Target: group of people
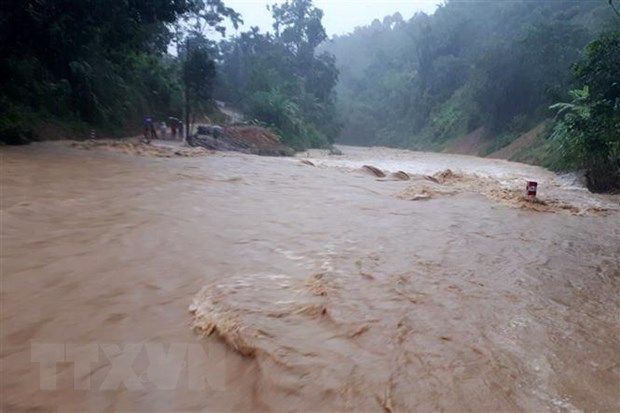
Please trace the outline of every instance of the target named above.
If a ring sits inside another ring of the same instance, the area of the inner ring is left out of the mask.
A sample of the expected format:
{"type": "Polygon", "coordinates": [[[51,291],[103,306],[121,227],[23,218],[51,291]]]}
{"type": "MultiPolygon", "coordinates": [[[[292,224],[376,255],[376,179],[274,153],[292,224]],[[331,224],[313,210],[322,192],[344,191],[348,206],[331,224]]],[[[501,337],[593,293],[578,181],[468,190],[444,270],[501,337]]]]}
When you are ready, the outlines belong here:
{"type": "MultiPolygon", "coordinates": [[[[183,140],[183,134],[184,126],[182,121],[174,117],[169,117],[167,123],[163,121],[159,123],[159,131],[162,139],[167,139],[168,133],[168,127],[170,130],[170,136],[172,140],[177,140],[177,137],[183,140]]],[[[159,138],[157,131],[156,124],[152,117],[146,117],[144,120],[144,142],[148,144],[151,140],[159,138]]]]}

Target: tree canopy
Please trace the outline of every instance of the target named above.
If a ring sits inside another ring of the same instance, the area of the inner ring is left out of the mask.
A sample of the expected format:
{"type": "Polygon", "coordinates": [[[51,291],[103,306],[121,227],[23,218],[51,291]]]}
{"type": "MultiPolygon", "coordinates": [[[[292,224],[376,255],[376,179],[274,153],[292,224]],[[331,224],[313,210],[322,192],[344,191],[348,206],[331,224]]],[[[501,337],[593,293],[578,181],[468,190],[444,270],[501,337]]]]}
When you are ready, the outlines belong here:
{"type": "Polygon", "coordinates": [[[286,143],[297,149],[329,145],[340,131],[336,117],[334,89],[339,78],[333,55],[327,52],[317,53],[317,47],[327,38],[322,23],[323,12],[315,7],[311,0],[291,0],[270,8],[274,22],[275,34],[261,33],[256,27],[232,39],[223,41],[220,46],[218,88],[215,96],[241,108],[249,117],[275,129],[283,138],[286,143]]]}
{"type": "Polygon", "coordinates": [[[1,65],[0,103],[5,112],[0,121],[2,140],[18,142],[27,140],[32,117],[58,119],[64,122],[71,120],[102,128],[112,129],[131,124],[141,125],[141,117],[148,115],[164,116],[182,111],[182,79],[178,58],[167,54],[167,49],[175,36],[196,33],[199,22],[218,31],[223,31],[222,20],[228,18],[237,23],[240,17],[220,0],[40,0],[36,1],[8,0],[3,3],[0,21],[0,50],[5,64],[1,65]]]}
{"type": "Polygon", "coordinates": [[[560,103],[553,105],[551,109],[558,109],[561,117],[559,122],[555,125],[553,137],[560,143],[564,158],[576,168],[585,168],[588,172],[588,183],[591,190],[599,192],[609,191],[620,188],[620,32],[604,34],[587,46],[585,58],[573,68],[574,78],[581,88],[570,91],[572,99],[571,103],[560,103]]]}
{"type": "Polygon", "coordinates": [[[212,100],[219,99],[243,111],[250,122],[270,127],[295,149],[330,146],[334,142],[441,150],[456,138],[478,130],[492,144],[488,147],[495,151],[540,122],[554,118],[547,144],[562,154],[561,167],[588,169],[593,190],[609,190],[619,186],[617,177],[620,128],[618,121],[620,72],[618,42],[620,19],[617,0],[531,2],[527,0],[479,2],[464,0],[445,0],[432,15],[417,13],[406,20],[400,12],[377,20],[348,34],[328,39],[323,23],[323,12],[310,0],[287,0],[268,7],[273,19],[273,32],[262,32],[255,26],[232,37],[222,38],[228,20],[236,29],[243,18],[221,0],[5,0],[0,18],[0,51],[4,60],[0,68],[0,140],[20,144],[32,139],[37,124],[51,120],[114,131],[130,125],[141,125],[143,116],[163,118],[185,114],[186,124],[215,107],[212,100]]]}
{"type": "Polygon", "coordinates": [[[338,105],[344,126],[341,141],[350,143],[395,145],[416,148],[439,148],[447,141],[483,126],[489,135],[501,139],[503,135],[524,131],[553,114],[548,105],[566,97],[572,84],[571,67],[581,56],[584,46],[602,30],[616,25],[606,0],[582,2],[563,0],[548,2],[515,1],[507,2],[471,2],[459,0],[446,0],[431,16],[419,12],[406,22],[400,14],[373,21],[371,25],[358,28],[350,35],[338,36],[323,47],[335,55],[341,75],[337,90],[339,98],[338,105]]]}
{"type": "Polygon", "coordinates": [[[14,143],[25,142],[32,138],[32,125],[43,119],[55,119],[65,123],[71,121],[111,131],[129,125],[141,125],[142,117],[149,116],[164,119],[171,115],[179,117],[184,113],[188,124],[211,109],[214,95],[244,109],[256,121],[276,129],[288,143],[297,148],[328,145],[338,133],[334,90],[338,76],[333,55],[315,50],[327,38],[322,22],[323,12],[314,6],[311,0],[291,0],[271,7],[276,34],[261,33],[254,29],[218,43],[218,34],[224,34],[226,19],[236,27],[242,22],[241,16],[221,0],[42,0],[34,2],[7,0],[0,22],[0,51],[7,62],[0,69],[3,81],[0,87],[0,102],[6,111],[0,118],[0,134],[3,140],[14,143]],[[176,44],[175,54],[167,53],[176,44]]]}

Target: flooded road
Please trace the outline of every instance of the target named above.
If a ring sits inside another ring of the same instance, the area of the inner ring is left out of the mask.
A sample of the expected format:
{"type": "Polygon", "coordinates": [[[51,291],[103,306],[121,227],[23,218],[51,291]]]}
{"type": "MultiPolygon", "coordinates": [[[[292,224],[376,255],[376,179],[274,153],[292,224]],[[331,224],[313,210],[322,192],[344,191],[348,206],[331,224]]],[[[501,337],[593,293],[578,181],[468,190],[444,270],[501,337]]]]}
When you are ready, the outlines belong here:
{"type": "Polygon", "coordinates": [[[620,407],[620,219],[617,196],[595,196],[544,169],[502,161],[443,154],[427,154],[377,148],[342,148],[346,156],[332,157],[315,150],[296,158],[267,158],[234,154],[163,158],[78,149],[52,143],[20,148],[1,148],[2,389],[4,411],[472,411],[618,411],[620,407]],[[517,196],[527,179],[539,181],[541,202],[532,207],[517,196]],[[371,164],[386,175],[377,177],[362,167],[371,164]],[[408,179],[390,179],[396,171],[403,171],[408,179]]]}

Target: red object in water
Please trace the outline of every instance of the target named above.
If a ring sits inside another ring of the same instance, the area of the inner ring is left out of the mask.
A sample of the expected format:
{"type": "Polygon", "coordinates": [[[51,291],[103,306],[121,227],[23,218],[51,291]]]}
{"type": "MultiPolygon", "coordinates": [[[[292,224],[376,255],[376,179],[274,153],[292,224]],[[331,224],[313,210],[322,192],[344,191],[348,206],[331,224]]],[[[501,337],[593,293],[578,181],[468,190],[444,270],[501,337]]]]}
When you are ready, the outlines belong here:
{"type": "Polygon", "coordinates": [[[528,181],[526,191],[527,191],[527,195],[531,197],[536,197],[538,183],[534,181],[528,181]]]}

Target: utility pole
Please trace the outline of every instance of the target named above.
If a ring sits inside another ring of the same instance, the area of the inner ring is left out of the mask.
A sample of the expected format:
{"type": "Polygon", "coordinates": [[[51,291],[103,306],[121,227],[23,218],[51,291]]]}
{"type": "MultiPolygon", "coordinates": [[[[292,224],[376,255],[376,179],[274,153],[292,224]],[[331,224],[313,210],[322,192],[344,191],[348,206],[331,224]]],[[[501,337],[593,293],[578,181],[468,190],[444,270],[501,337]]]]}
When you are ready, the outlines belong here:
{"type": "Polygon", "coordinates": [[[185,87],[185,137],[186,141],[190,134],[190,91],[189,89],[188,82],[186,82],[185,87]]]}
{"type": "MultiPolygon", "coordinates": [[[[184,72],[185,93],[185,140],[186,142],[190,135],[190,110],[191,112],[190,103],[190,94],[189,81],[187,78],[187,73],[184,72]]],[[[190,43],[189,38],[186,39],[185,62],[185,66],[183,69],[185,72],[187,63],[189,58],[190,48],[189,50],[190,43]]]]}

